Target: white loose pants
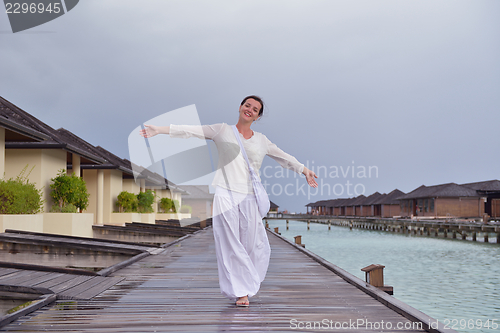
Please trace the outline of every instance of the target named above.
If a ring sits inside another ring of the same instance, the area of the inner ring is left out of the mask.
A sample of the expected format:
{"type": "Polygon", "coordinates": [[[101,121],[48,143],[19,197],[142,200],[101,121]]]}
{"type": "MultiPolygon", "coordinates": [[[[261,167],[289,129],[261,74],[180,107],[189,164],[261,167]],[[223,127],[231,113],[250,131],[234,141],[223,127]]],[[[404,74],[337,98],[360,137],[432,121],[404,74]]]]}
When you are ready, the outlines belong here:
{"type": "Polygon", "coordinates": [[[214,198],[213,211],[213,227],[218,268],[219,281],[221,293],[228,298],[233,300],[243,296],[254,296],[258,291],[261,283],[264,279],[268,268],[270,256],[270,247],[266,232],[259,213],[254,194],[244,194],[217,187],[214,198]]]}

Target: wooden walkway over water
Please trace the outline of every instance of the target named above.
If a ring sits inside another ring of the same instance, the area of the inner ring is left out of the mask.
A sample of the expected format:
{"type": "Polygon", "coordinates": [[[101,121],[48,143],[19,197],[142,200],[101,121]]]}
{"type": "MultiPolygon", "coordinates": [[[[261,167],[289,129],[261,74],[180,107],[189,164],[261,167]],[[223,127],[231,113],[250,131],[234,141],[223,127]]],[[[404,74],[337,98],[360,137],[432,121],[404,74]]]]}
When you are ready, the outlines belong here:
{"type": "Polygon", "coordinates": [[[28,270],[24,270],[8,268],[0,268],[0,290],[5,290],[22,291],[23,287],[37,291],[41,294],[56,294],[59,299],[91,299],[110,287],[124,279],[123,277],[106,277],[95,275],[89,275],[73,274],[28,270]]]}
{"type": "Polygon", "coordinates": [[[382,303],[383,299],[378,300],[359,289],[293,246],[271,233],[268,234],[272,250],[271,262],[268,273],[259,293],[252,298],[250,308],[239,308],[220,294],[212,229],[208,228],[194,234],[156,254],[147,257],[111,274],[124,280],[90,300],[59,300],[2,328],[6,331],[38,332],[42,331],[61,332],[71,331],[90,332],[209,332],[229,331],[254,332],[272,331],[276,332],[297,331],[304,332],[327,331],[317,326],[313,329],[314,322],[328,323],[334,331],[334,325],[344,325],[344,329],[335,329],[341,332],[424,332],[418,326],[382,303]]]}

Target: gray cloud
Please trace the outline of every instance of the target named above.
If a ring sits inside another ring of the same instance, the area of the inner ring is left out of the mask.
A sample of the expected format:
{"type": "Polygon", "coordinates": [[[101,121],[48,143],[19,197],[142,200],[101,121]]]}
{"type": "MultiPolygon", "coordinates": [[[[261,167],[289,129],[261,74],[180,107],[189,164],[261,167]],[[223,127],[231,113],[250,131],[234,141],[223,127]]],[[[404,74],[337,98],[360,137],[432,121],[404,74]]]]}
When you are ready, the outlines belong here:
{"type": "MultiPolygon", "coordinates": [[[[260,94],[268,104],[268,113],[255,128],[301,161],[327,166],[377,165],[379,178],[357,180],[365,185],[367,194],[377,191],[388,192],[396,187],[407,192],[422,184],[430,185],[448,182],[470,182],[499,178],[496,165],[500,161],[494,146],[499,121],[500,55],[500,4],[496,1],[210,1],[106,1],[88,0],[80,3],[70,13],[25,33],[9,34],[8,20],[1,20],[0,89],[2,96],[55,128],[64,127],[92,143],[106,148],[119,156],[127,157],[127,139],[129,132],[144,120],[187,105],[196,104],[202,123],[236,122],[239,102],[247,94],[260,94]]],[[[299,212],[309,200],[301,196],[283,197],[271,197],[283,208],[299,212]]],[[[292,180],[275,179],[284,185],[292,180]]],[[[332,184],[345,180],[327,179],[332,184]]],[[[328,198],[318,195],[310,201],[328,198]]]]}

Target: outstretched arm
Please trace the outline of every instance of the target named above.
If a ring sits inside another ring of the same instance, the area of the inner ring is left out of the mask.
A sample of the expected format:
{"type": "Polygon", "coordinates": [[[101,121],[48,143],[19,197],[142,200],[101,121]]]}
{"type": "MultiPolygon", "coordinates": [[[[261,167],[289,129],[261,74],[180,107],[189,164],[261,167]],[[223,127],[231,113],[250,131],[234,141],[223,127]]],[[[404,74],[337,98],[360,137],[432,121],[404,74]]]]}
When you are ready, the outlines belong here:
{"type": "Polygon", "coordinates": [[[312,187],[317,188],[318,186],[317,182],[316,182],[315,178],[318,178],[316,174],[311,170],[310,170],[304,166],[303,172],[301,172],[305,175],[307,183],[312,187]]]}
{"type": "Polygon", "coordinates": [[[315,179],[319,177],[311,170],[307,168],[302,164],[294,157],[286,153],[280,149],[266,137],[268,148],[267,155],[277,161],[282,167],[296,171],[297,173],[303,172],[301,173],[305,175],[307,183],[312,187],[316,188],[318,185],[315,179]]]}
{"type": "Polygon", "coordinates": [[[159,134],[169,134],[170,132],[170,126],[162,126],[148,125],[144,125],[145,129],[140,130],[139,134],[145,138],[149,138],[159,134]]]}

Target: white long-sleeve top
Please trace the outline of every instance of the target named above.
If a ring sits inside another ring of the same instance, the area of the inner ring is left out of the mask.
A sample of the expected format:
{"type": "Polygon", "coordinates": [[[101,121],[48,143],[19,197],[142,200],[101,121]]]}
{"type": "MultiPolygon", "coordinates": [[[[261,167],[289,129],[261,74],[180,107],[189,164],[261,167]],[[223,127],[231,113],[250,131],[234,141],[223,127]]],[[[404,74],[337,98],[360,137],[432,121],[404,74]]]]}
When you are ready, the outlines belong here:
{"type": "MultiPolygon", "coordinates": [[[[217,147],[219,154],[219,158],[217,170],[212,185],[219,186],[234,191],[242,193],[253,193],[253,189],[247,164],[242,154],[237,140],[231,126],[225,123],[197,126],[195,125],[170,125],[170,136],[173,138],[187,138],[194,137],[213,140],[217,147]]],[[[281,150],[264,135],[254,131],[254,135],[250,138],[246,139],[240,134],[241,140],[246,152],[250,163],[256,172],[260,169],[264,156],[266,155],[274,159],[283,167],[294,171],[301,174],[305,166],[295,158],[281,150]]]]}

